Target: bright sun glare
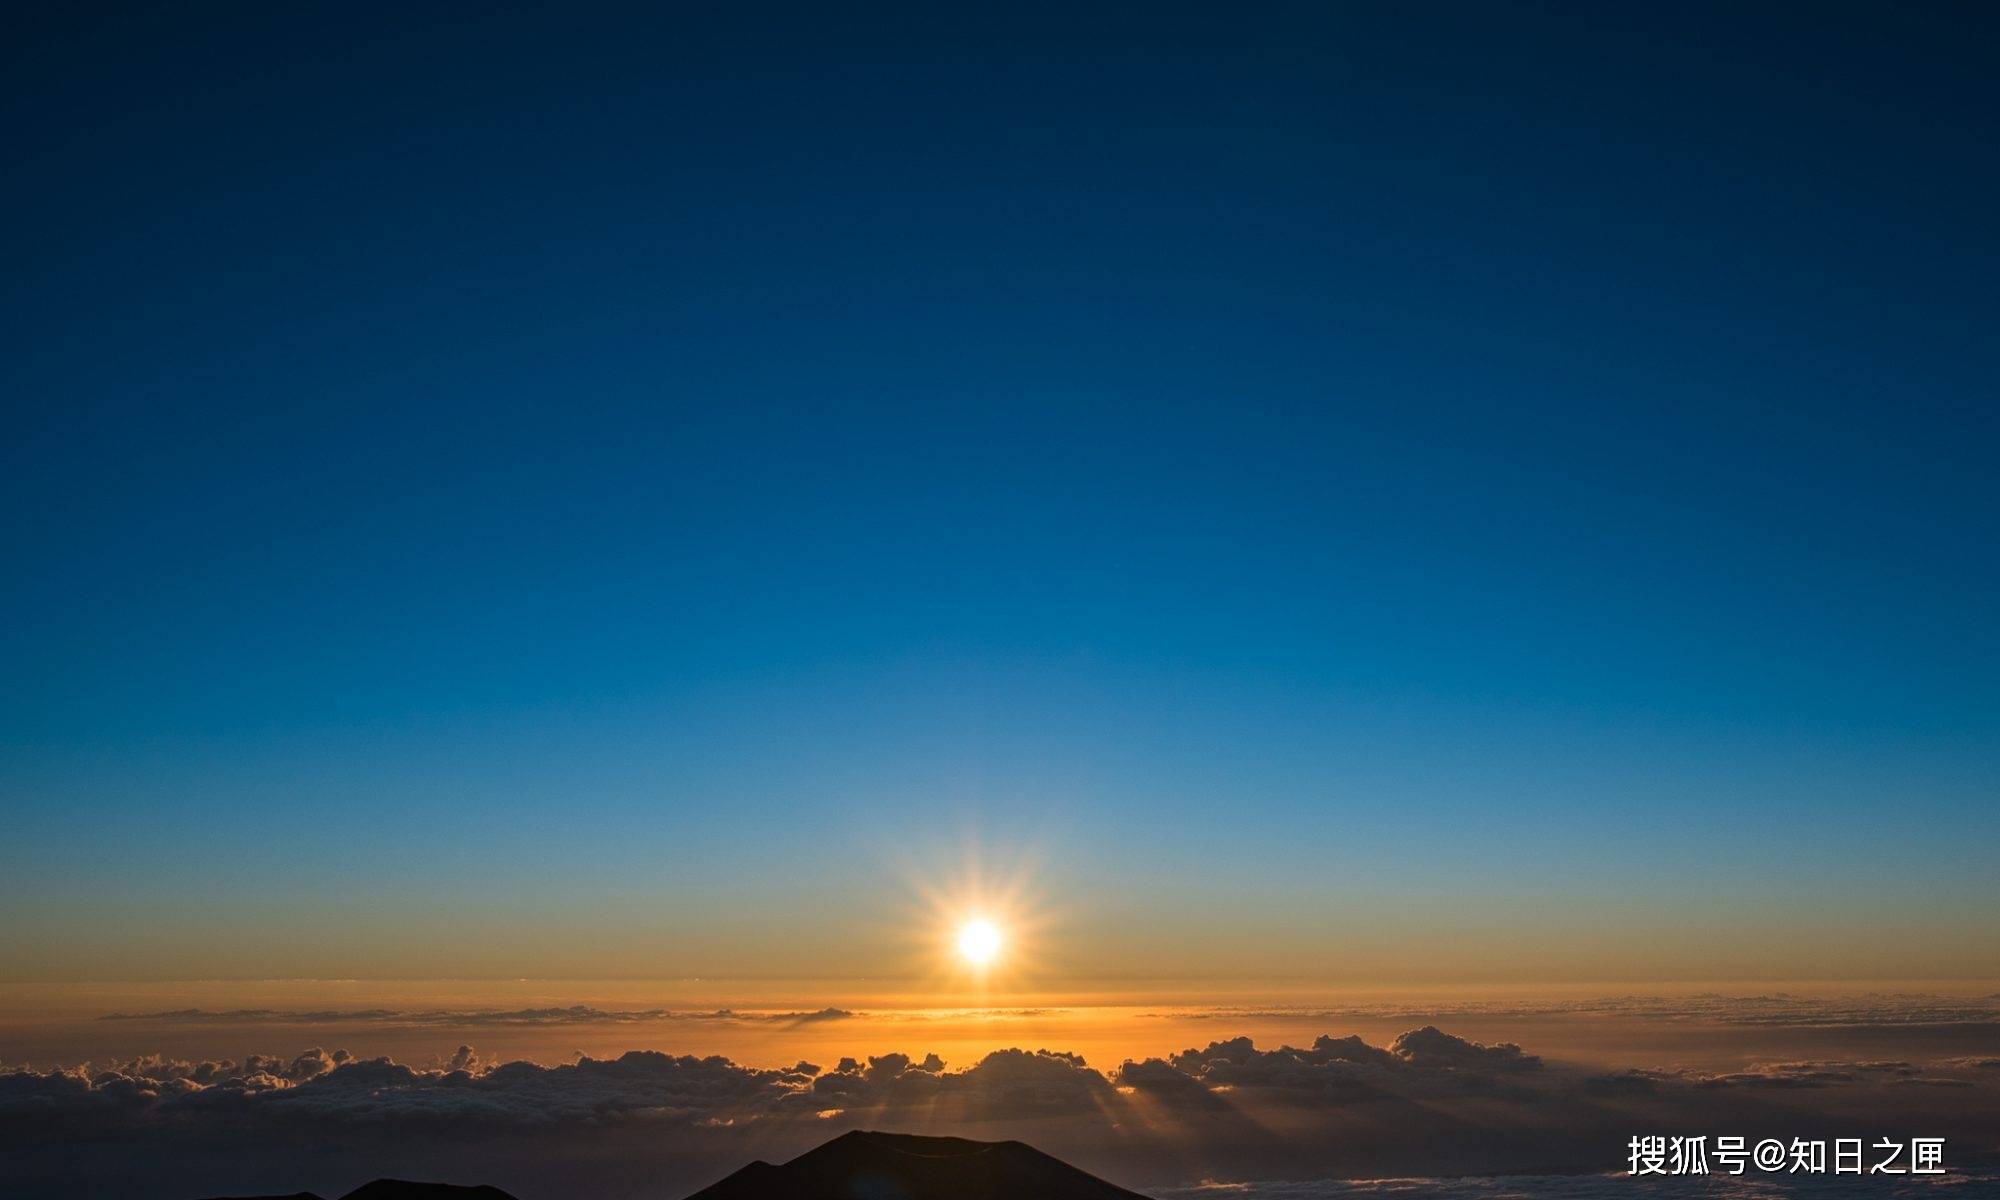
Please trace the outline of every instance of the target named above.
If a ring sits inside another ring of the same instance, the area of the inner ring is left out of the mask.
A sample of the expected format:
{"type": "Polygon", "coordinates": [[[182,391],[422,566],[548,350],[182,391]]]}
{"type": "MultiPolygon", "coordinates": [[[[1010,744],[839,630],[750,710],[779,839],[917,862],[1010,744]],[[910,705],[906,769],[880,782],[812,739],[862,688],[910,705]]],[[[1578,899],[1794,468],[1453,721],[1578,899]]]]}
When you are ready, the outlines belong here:
{"type": "Polygon", "coordinates": [[[960,928],[957,939],[958,950],[966,961],[975,966],[984,966],[992,961],[1000,949],[1002,939],[999,929],[990,921],[980,919],[970,921],[960,928]]]}

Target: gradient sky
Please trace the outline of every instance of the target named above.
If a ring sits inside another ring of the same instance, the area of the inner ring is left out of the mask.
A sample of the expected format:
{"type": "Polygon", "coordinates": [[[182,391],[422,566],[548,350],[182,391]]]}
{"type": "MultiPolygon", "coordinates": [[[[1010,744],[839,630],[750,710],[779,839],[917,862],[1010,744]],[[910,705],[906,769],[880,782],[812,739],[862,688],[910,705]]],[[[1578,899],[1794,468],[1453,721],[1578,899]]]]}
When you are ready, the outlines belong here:
{"type": "Polygon", "coordinates": [[[9,160],[0,369],[0,978],[870,976],[905,973],[928,895],[1019,877],[1040,922],[1034,982],[2000,977],[2000,659],[1996,591],[1994,14],[1966,5],[1776,7],[1483,5],[910,9],[563,8],[452,19],[297,6],[128,15],[9,10],[0,75],[9,160]]]}

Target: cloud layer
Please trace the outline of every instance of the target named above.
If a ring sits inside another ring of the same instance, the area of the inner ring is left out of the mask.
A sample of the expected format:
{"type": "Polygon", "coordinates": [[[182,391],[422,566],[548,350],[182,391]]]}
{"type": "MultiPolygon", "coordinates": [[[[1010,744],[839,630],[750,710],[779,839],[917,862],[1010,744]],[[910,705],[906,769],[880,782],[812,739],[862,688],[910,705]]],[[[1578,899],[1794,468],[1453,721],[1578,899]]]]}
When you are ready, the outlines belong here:
{"type": "MultiPolygon", "coordinates": [[[[249,1191],[262,1184],[336,1192],[361,1180],[339,1171],[449,1176],[456,1163],[533,1200],[538,1172],[564,1161],[570,1195],[661,1198],[752,1157],[785,1158],[847,1126],[1023,1138],[1117,1179],[1159,1187],[1195,1180],[1506,1171],[1548,1166],[1601,1171],[1620,1165],[1624,1139],[1639,1132],[1951,1136],[1994,1115],[2000,1075],[1986,1061],[1786,1061],[1716,1076],[1653,1068],[1605,1075],[1552,1064],[1512,1043],[1483,1044],[1425,1025],[1379,1046],[1349,1035],[1266,1049],[1241,1036],[1102,1069],[1066,1051],[1001,1049],[956,1069],[935,1055],[882,1054],[773,1068],[649,1050],[559,1064],[488,1061],[468,1044],[423,1066],[317,1048],[293,1055],[183,1062],[157,1056],[53,1070],[0,1071],[0,1148],[18,1171],[9,1194],[75,1195],[131,1193],[137,1179],[178,1184],[143,1191],[249,1191]]],[[[1337,1196],[1349,1193],[1302,1184],[1178,1193],[1184,1195],[1337,1196]]]]}
{"type": "Polygon", "coordinates": [[[850,1019],[858,1014],[834,1007],[808,1012],[746,1012],[729,1009],[698,1011],[658,1009],[633,1010],[603,1009],[583,1004],[561,1007],[527,1008],[511,1010],[467,1009],[410,1010],[387,1008],[320,1010],[239,1009],[218,1011],[194,1008],[144,1013],[110,1013],[97,1018],[102,1021],[208,1025],[369,1023],[410,1026],[535,1026],[616,1024],[662,1022],[739,1022],[803,1024],[850,1019]]]}
{"type": "Polygon", "coordinates": [[[1918,992],[1870,992],[1832,996],[1801,995],[1781,991],[1756,995],[1709,993],[1659,996],[1627,995],[1565,999],[1464,1000],[1286,1008],[1208,1007],[1155,1013],[1182,1020],[1226,1020],[1250,1018],[1316,1018],[1328,1021],[1514,1016],[1615,1016],[1676,1023],[1714,1023],[1751,1026],[1919,1026],[2000,1023],[2000,993],[1977,996],[1947,996],[1918,992]]]}
{"type": "Polygon", "coordinates": [[[1099,1072],[1074,1053],[999,1049],[954,1072],[935,1054],[918,1061],[902,1054],[840,1059],[830,1070],[806,1061],[784,1069],[751,1068],[719,1056],[695,1057],[634,1050],[609,1061],[584,1057],[572,1064],[486,1063],[466,1044],[436,1066],[421,1067],[315,1048],[288,1059],[268,1056],[188,1062],[154,1056],[99,1066],[0,1073],[0,1118],[86,1112],[118,1117],[219,1113],[237,1119],[556,1124],[573,1121],[735,1121],[770,1115],[949,1104],[977,1118],[1101,1109],[1118,1092],[1261,1088],[1354,1096],[1398,1083],[1423,1088],[1481,1087],[1542,1068],[1542,1061],[1511,1044],[1481,1045],[1428,1026],[1405,1033],[1384,1049],[1354,1038],[1321,1037],[1310,1047],[1258,1050],[1247,1036],[1099,1072]]]}

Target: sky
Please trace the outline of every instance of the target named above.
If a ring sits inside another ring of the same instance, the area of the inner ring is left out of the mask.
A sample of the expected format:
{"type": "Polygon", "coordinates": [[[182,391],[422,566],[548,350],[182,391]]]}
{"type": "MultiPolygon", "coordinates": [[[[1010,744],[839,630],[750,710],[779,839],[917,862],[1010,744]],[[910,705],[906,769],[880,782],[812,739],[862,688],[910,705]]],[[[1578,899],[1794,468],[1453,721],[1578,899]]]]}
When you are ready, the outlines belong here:
{"type": "Polygon", "coordinates": [[[0,355],[0,980],[551,978],[931,979],[936,935],[961,909],[993,907],[1018,931],[1008,988],[2000,978],[2000,639],[1992,618],[1996,565],[1992,16],[1968,7],[1445,5],[1272,5],[1247,18],[1206,6],[1009,6],[1005,12],[578,6],[364,16],[345,6],[9,11],[0,76],[10,172],[0,355]]]}

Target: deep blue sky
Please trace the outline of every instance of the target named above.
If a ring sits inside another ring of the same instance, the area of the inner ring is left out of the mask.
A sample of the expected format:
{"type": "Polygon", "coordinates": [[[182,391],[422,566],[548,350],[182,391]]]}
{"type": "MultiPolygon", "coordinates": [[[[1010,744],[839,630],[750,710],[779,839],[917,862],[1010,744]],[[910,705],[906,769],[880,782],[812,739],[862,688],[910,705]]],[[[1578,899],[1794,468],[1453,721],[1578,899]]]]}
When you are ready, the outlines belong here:
{"type": "Polygon", "coordinates": [[[1484,5],[939,11],[584,7],[447,17],[345,7],[10,13],[0,74],[8,149],[0,553],[0,957],[9,976],[884,970],[842,914],[894,909],[886,878],[948,874],[959,854],[1031,862],[1076,954],[1116,973],[1328,976],[1999,975],[2000,751],[1996,439],[1995,20],[1977,7],[1484,5]]]}

